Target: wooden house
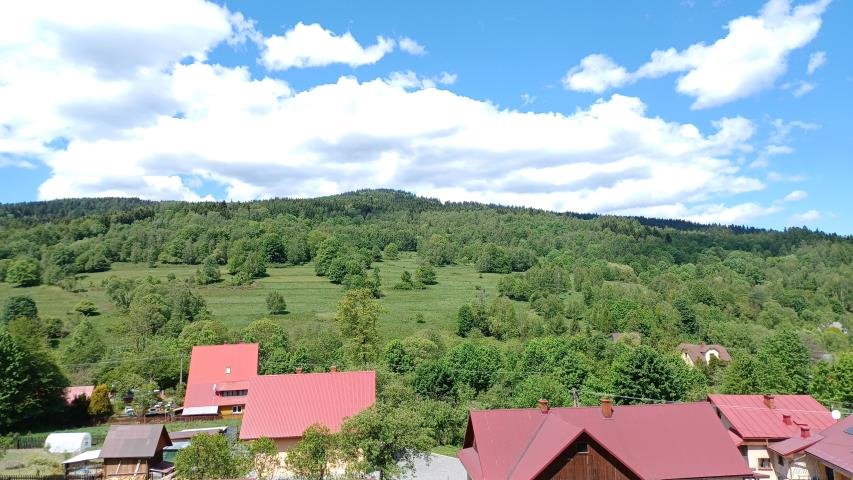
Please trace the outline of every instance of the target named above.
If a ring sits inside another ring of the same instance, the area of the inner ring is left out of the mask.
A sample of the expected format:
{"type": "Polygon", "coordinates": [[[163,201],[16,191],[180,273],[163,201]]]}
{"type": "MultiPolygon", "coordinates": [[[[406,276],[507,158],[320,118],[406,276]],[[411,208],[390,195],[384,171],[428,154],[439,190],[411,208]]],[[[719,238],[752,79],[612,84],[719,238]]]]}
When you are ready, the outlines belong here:
{"type": "Polygon", "coordinates": [[[164,425],[115,425],[110,427],[101,449],[100,457],[103,461],[104,479],[147,479],[151,477],[152,470],[163,471],[163,448],[172,444],[164,425]]]}
{"type": "Polygon", "coordinates": [[[639,405],[614,407],[609,399],[603,399],[600,408],[549,408],[547,400],[541,400],[539,409],[471,410],[463,448],[458,455],[471,480],[500,479],[527,480],[541,479],[578,480],[596,479],[617,480],[713,479],[742,480],[753,475],[717,418],[712,407],[706,403],[639,405]]]}

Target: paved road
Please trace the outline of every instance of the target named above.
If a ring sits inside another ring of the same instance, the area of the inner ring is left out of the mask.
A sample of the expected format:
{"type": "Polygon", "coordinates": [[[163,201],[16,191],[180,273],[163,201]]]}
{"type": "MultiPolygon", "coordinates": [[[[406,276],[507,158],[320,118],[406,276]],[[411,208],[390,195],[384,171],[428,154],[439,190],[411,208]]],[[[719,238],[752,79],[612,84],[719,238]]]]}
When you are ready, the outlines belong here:
{"type": "Polygon", "coordinates": [[[466,480],[467,476],[466,472],[460,461],[456,458],[437,454],[432,454],[426,459],[419,458],[415,463],[415,470],[401,478],[404,480],[466,480]]]}

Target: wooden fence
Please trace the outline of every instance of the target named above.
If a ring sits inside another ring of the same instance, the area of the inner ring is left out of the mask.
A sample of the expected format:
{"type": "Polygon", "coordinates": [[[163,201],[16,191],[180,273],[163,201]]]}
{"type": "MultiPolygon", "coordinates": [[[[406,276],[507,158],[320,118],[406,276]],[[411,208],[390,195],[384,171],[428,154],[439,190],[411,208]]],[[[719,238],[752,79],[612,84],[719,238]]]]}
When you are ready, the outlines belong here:
{"type": "Polygon", "coordinates": [[[109,419],[108,423],[121,425],[134,424],[162,424],[180,422],[191,422],[206,421],[221,420],[223,417],[219,415],[196,415],[190,416],[172,415],[168,416],[160,415],[155,416],[131,417],[114,417],[109,419]]]}
{"type": "MultiPolygon", "coordinates": [[[[0,475],[0,480],[66,480],[66,478],[63,474],[41,475],[0,475]]],[[[90,476],[72,476],[66,477],[70,480],[101,480],[101,475],[92,475],[90,476]]]]}

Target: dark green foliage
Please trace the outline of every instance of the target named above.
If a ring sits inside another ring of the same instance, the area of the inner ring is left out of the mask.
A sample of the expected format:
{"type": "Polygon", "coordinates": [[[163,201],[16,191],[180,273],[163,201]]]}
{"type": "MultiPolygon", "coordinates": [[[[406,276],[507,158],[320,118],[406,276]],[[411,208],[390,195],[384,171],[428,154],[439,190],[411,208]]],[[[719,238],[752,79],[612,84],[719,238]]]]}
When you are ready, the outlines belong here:
{"type": "Polygon", "coordinates": [[[548,400],[551,406],[567,406],[571,405],[571,395],[568,391],[565,385],[560,382],[558,378],[552,375],[530,375],[523,380],[513,389],[512,406],[519,408],[524,408],[535,407],[540,399],[544,399],[548,400]]]}
{"type": "Polygon", "coordinates": [[[444,362],[440,361],[428,361],[416,367],[413,384],[414,390],[421,395],[430,398],[448,398],[452,396],[454,389],[454,376],[452,372],[444,362]]]}
{"type": "Polygon", "coordinates": [[[332,434],[328,427],[318,424],[308,426],[297,444],[289,450],[285,461],[285,465],[289,471],[293,473],[297,480],[323,480],[328,478],[329,472],[338,461],[341,456],[338,437],[332,434]]]}
{"type": "Polygon", "coordinates": [[[810,360],[808,351],[798,336],[792,330],[784,329],[767,338],[761,345],[757,355],[759,380],[764,393],[808,393],[810,374],[810,360]]]}
{"type": "Polygon", "coordinates": [[[48,352],[41,350],[33,350],[20,346],[4,328],[0,326],[0,356],[3,360],[0,364],[0,409],[3,413],[0,417],[0,427],[5,431],[16,431],[40,425],[56,424],[61,411],[66,407],[62,391],[69,383],[49,356],[48,352]]]}
{"type": "Polygon", "coordinates": [[[203,285],[219,282],[221,278],[218,261],[212,256],[207,256],[199,268],[196,273],[196,283],[203,285]]]}
{"type": "Polygon", "coordinates": [[[486,390],[497,380],[499,373],[504,367],[502,351],[495,345],[480,345],[465,341],[449,351],[446,358],[447,366],[457,385],[464,384],[478,392],[486,390]]]}
{"type": "Polygon", "coordinates": [[[276,291],[272,291],[267,295],[266,300],[266,305],[269,313],[274,314],[283,314],[287,312],[287,304],[282,294],[276,291]]]}
{"type": "Polygon", "coordinates": [[[7,323],[13,319],[21,317],[32,318],[38,318],[38,313],[36,303],[28,296],[11,296],[6,299],[4,303],[1,322],[7,323]]]}
{"type": "Polygon", "coordinates": [[[237,478],[245,474],[249,467],[250,463],[243,450],[237,449],[229,441],[225,435],[214,435],[204,434],[195,436],[189,446],[179,451],[176,458],[175,466],[178,476],[183,479],[193,480],[210,479],[222,479],[237,478]]]}
{"type": "Polygon", "coordinates": [[[506,249],[491,243],[485,246],[482,251],[478,260],[477,265],[478,271],[485,273],[487,272],[494,273],[510,273],[512,270],[512,264],[511,259],[506,249]]]}
{"type": "Polygon", "coordinates": [[[414,366],[414,360],[411,355],[407,352],[401,341],[395,339],[388,343],[386,347],[384,356],[386,364],[391,371],[397,373],[404,373],[410,371],[414,366]]]}
{"type": "Polygon", "coordinates": [[[74,365],[92,363],[96,362],[101,359],[105,352],[105,346],[100,335],[94,327],[90,320],[85,318],[73,329],[65,346],[62,358],[66,365],[74,365]]]}
{"type": "Polygon", "coordinates": [[[617,403],[646,403],[664,400],[669,401],[684,400],[687,394],[687,390],[679,378],[679,373],[674,362],[668,362],[661,354],[646,346],[640,346],[625,355],[617,361],[614,367],[614,380],[613,385],[617,403]]]}
{"type": "Polygon", "coordinates": [[[383,260],[395,260],[399,259],[399,249],[397,243],[391,242],[386,245],[383,251],[383,260]]]}

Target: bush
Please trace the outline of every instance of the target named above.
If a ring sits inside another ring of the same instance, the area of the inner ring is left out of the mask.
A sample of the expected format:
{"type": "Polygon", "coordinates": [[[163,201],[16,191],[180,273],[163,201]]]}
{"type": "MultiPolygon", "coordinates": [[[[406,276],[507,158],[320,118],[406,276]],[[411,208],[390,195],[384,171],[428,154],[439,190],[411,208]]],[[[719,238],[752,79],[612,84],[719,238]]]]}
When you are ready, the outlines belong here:
{"type": "Polygon", "coordinates": [[[284,298],[280,293],[276,291],[272,291],[267,295],[266,300],[266,305],[270,314],[283,314],[287,312],[287,306],[286,302],[284,298]]]}
{"type": "Polygon", "coordinates": [[[98,309],[96,305],[92,301],[87,299],[84,299],[75,305],[74,310],[79,313],[85,316],[94,316],[99,314],[98,309]]]}
{"type": "Polygon", "coordinates": [[[18,317],[34,318],[38,317],[38,313],[36,304],[30,296],[12,296],[7,299],[4,305],[1,322],[6,323],[18,317]]]}
{"type": "Polygon", "coordinates": [[[414,279],[418,282],[424,285],[433,285],[437,283],[435,269],[430,265],[426,263],[419,265],[415,272],[414,279]]]}
{"type": "Polygon", "coordinates": [[[41,281],[41,269],[39,263],[35,260],[29,257],[25,257],[14,261],[9,266],[5,278],[6,282],[22,287],[39,285],[41,281]]]}

